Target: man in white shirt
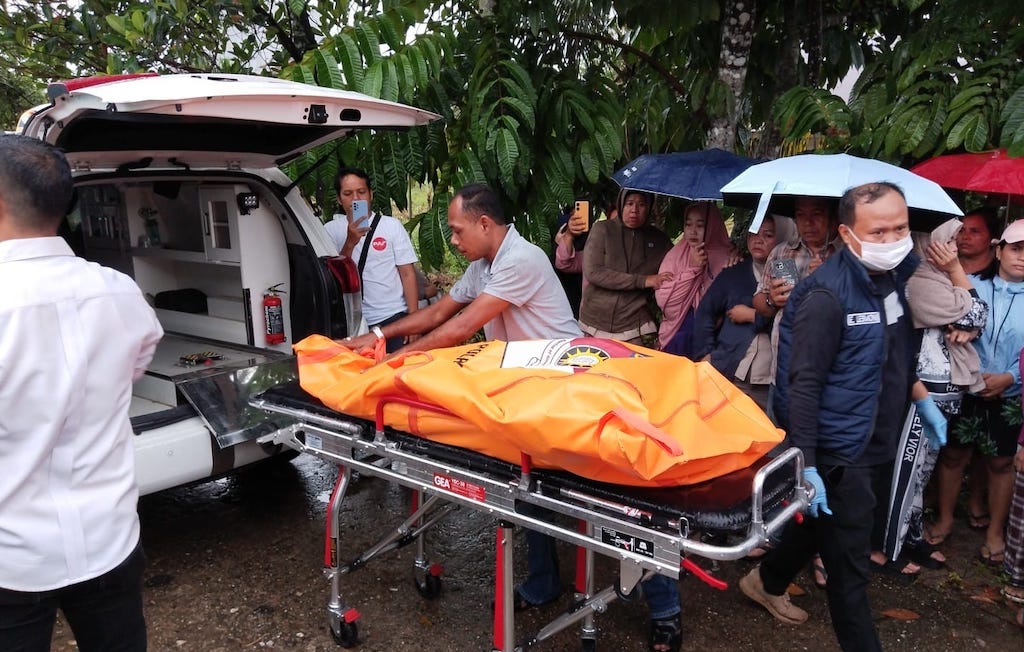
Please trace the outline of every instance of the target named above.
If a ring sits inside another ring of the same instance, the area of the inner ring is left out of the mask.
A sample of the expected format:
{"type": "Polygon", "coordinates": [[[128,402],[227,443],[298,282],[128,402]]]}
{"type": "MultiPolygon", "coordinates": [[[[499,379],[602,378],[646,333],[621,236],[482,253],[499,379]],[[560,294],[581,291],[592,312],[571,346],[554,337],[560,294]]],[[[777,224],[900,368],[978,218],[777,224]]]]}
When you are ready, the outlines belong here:
{"type": "MultiPolygon", "coordinates": [[[[325,225],[341,255],[350,257],[360,269],[363,315],[369,327],[381,327],[416,311],[419,306],[419,290],[416,277],[415,265],[417,258],[408,234],[401,222],[392,217],[374,213],[355,224],[352,219],[352,201],[365,200],[370,207],[373,199],[370,179],[366,172],[351,167],[339,170],[335,184],[343,214],[336,217],[325,225]]],[[[396,337],[387,341],[387,351],[394,351],[406,342],[406,338],[396,337]]]]}
{"type": "Polygon", "coordinates": [[[147,649],[141,590],[144,557],[141,551],[132,434],[128,413],[133,379],[144,373],[163,331],[134,281],[123,274],[76,257],[56,230],[71,202],[73,186],[69,166],[60,151],[33,139],[5,134],[0,137],[0,288],[0,385],[0,609],[0,650],[49,650],[57,609],[62,610],[82,651],[139,651],[147,649]]]}

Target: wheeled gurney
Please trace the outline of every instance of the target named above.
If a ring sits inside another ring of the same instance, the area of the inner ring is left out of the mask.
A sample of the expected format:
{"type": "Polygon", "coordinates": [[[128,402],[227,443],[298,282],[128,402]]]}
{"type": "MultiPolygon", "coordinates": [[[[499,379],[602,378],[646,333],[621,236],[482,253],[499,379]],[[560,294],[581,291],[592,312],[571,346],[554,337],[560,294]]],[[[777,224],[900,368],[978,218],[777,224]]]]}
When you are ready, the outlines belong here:
{"type": "MultiPolygon", "coordinates": [[[[643,577],[655,573],[678,579],[681,566],[721,589],[724,584],[706,574],[687,557],[698,556],[720,561],[742,558],[807,507],[808,495],[801,481],[804,461],[798,449],[790,449],[772,460],[764,459],[752,466],[700,484],[668,488],[641,488],[595,482],[565,472],[533,469],[527,456],[518,465],[391,429],[382,425],[384,401],[377,410],[377,423],[332,411],[293,382],[275,387],[252,400],[253,406],[296,419],[292,426],[274,435],[273,441],[339,464],[340,474],[328,505],[324,571],[331,583],[327,620],[334,640],[344,648],[356,645],[358,611],[346,604],[341,591],[341,576],[357,569],[379,555],[415,542],[416,587],[424,597],[433,598],[441,591],[441,567],[428,561],[421,535],[458,505],[486,512],[499,520],[495,590],[494,649],[503,650],[525,649],[582,620],[582,649],[594,649],[596,638],[593,616],[615,599],[631,594],[643,577]],[[514,635],[511,529],[516,524],[576,545],[581,552],[576,582],[577,600],[569,611],[516,645],[514,635]],[[339,513],[354,472],[383,478],[414,490],[414,512],[379,542],[348,563],[341,563],[339,513]],[[594,553],[619,560],[617,584],[597,592],[593,586],[594,553]],[[576,519],[578,528],[564,524],[565,518],[547,518],[521,513],[527,504],[576,519]],[[731,535],[738,543],[718,544],[726,537],[705,535],[731,535]]],[[[422,404],[414,407],[430,410],[444,409],[422,404]]],[[[398,397],[395,402],[415,403],[398,397]]]]}

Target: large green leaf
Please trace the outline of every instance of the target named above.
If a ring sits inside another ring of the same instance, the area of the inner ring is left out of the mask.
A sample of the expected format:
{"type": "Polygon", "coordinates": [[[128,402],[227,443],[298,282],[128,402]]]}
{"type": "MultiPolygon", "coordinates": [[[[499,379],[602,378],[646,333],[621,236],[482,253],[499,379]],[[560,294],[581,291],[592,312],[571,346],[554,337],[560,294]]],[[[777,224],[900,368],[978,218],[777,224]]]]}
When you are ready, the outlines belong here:
{"type": "Polygon", "coordinates": [[[1020,85],[1011,95],[1004,106],[1000,117],[1003,123],[1000,141],[1000,146],[1008,148],[1011,156],[1024,156],[1024,85],[1020,85]]]}
{"type": "Polygon", "coordinates": [[[376,21],[379,27],[379,31],[381,36],[393,52],[399,50],[404,44],[405,26],[401,22],[400,17],[386,14],[378,17],[376,21]]]}
{"type": "Polygon", "coordinates": [[[440,269],[443,264],[450,237],[450,230],[447,226],[447,207],[451,197],[446,193],[436,193],[430,208],[422,217],[419,224],[418,235],[419,255],[421,263],[426,269],[440,269]]]}
{"type": "Polygon", "coordinates": [[[975,124],[967,129],[964,139],[964,145],[968,152],[981,152],[991,148],[991,144],[989,139],[990,133],[990,129],[989,122],[985,116],[978,116],[975,124]]]}
{"type": "Polygon", "coordinates": [[[536,125],[536,118],[532,107],[518,97],[507,96],[500,99],[502,104],[506,105],[521,118],[531,131],[535,129],[536,125]]]}
{"type": "Polygon", "coordinates": [[[382,58],[379,38],[371,25],[365,23],[361,23],[355,26],[354,33],[355,37],[364,60],[371,65],[377,62],[382,58]]]}
{"type": "Polygon", "coordinates": [[[347,89],[358,90],[363,87],[363,63],[356,40],[350,32],[346,31],[340,34],[336,41],[336,51],[337,57],[342,67],[347,84],[347,89]]]}
{"type": "Polygon", "coordinates": [[[338,89],[344,89],[344,83],[339,65],[333,56],[329,51],[322,49],[318,49],[313,52],[317,82],[322,86],[338,89]]]}
{"type": "Polygon", "coordinates": [[[365,72],[361,92],[372,97],[381,97],[382,89],[384,81],[384,61],[378,60],[369,66],[365,72]]]}
{"type": "Polygon", "coordinates": [[[953,126],[948,135],[946,144],[948,149],[956,149],[962,146],[969,151],[985,151],[987,144],[989,131],[987,119],[982,113],[972,113],[964,117],[953,126]]]}
{"type": "Polygon", "coordinates": [[[511,129],[503,128],[497,130],[495,137],[494,150],[499,170],[499,177],[503,185],[507,188],[514,188],[516,184],[513,172],[520,154],[520,145],[517,133],[511,129]]]}
{"type": "Polygon", "coordinates": [[[399,87],[398,76],[395,61],[389,58],[382,61],[383,67],[382,88],[380,97],[388,101],[397,102],[399,98],[399,87]]]}
{"type": "Polygon", "coordinates": [[[594,145],[592,141],[588,140],[582,143],[580,147],[579,158],[581,168],[588,182],[596,184],[600,176],[600,161],[594,145]]]}

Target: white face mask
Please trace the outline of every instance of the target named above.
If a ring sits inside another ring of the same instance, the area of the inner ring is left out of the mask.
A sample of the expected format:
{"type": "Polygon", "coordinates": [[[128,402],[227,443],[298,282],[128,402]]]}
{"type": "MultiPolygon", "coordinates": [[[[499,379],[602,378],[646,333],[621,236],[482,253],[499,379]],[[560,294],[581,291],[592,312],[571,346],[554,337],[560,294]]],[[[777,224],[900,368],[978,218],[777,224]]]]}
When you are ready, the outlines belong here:
{"type": "Polygon", "coordinates": [[[851,247],[850,250],[868,270],[878,272],[890,271],[900,264],[913,249],[913,243],[910,234],[900,240],[888,243],[881,243],[863,242],[853,233],[852,229],[847,229],[847,233],[860,244],[861,252],[858,256],[851,247]]]}

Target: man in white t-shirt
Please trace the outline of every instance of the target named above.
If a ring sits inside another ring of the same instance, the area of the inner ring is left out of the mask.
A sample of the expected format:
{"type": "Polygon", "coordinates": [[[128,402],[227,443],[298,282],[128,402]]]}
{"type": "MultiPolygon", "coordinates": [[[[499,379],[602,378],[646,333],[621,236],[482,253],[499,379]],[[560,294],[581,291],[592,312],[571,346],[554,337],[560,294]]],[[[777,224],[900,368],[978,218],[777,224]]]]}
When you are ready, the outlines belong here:
{"type": "MultiPolygon", "coordinates": [[[[418,310],[419,294],[415,269],[417,258],[407,231],[399,220],[375,212],[356,223],[352,223],[352,201],[365,200],[371,207],[373,196],[370,179],[366,172],[352,167],[339,170],[335,184],[343,214],[336,217],[325,225],[341,255],[352,258],[361,271],[362,311],[367,324],[372,328],[389,324],[418,310]]],[[[392,352],[411,339],[396,336],[387,341],[387,351],[392,352]]]]}

